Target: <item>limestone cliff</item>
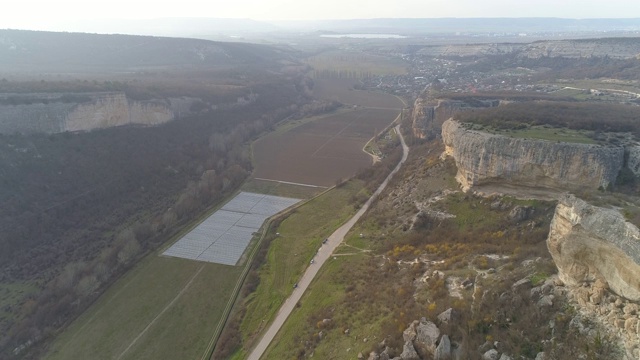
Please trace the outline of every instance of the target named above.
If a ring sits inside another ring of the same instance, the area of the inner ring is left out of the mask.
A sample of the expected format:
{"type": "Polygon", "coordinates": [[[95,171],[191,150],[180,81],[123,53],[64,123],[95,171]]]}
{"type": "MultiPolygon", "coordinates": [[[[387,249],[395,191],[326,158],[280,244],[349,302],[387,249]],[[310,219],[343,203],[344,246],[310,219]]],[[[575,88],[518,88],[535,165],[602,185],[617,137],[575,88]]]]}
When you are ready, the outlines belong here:
{"type": "Polygon", "coordinates": [[[106,94],[98,98],[92,102],[77,105],[66,117],[65,126],[64,131],[75,131],[90,130],[100,128],[105,128],[130,124],[155,125],[169,121],[173,119],[173,114],[168,106],[162,103],[156,102],[145,102],[129,101],[123,93],[106,94]]]}
{"type": "Polygon", "coordinates": [[[459,112],[480,108],[485,108],[499,106],[502,101],[497,99],[474,99],[474,101],[470,101],[447,99],[439,99],[432,101],[427,101],[418,97],[413,106],[414,111],[412,117],[412,128],[415,136],[421,138],[426,138],[429,131],[439,130],[444,122],[459,112]]]}
{"type": "Polygon", "coordinates": [[[625,221],[624,217],[616,210],[602,208],[590,205],[584,201],[571,195],[565,195],[559,201],[551,225],[547,244],[550,252],[559,270],[559,278],[569,285],[581,285],[585,282],[594,282],[598,281],[607,285],[613,291],[619,295],[634,301],[640,301],[640,232],[637,227],[625,221]]]}
{"type": "Polygon", "coordinates": [[[624,148],[572,143],[563,143],[541,140],[516,138],[465,129],[459,122],[449,119],[442,126],[442,135],[445,147],[445,153],[453,157],[458,169],[456,178],[465,191],[474,186],[496,183],[529,187],[568,190],[605,187],[614,182],[624,163],[624,148]]]}
{"type": "Polygon", "coordinates": [[[190,106],[199,99],[189,98],[178,98],[163,100],[135,101],[127,98],[125,93],[91,93],[78,96],[83,101],[61,101],[59,94],[57,97],[50,94],[34,94],[22,95],[19,103],[11,103],[5,98],[0,105],[0,133],[4,134],[41,132],[48,133],[57,133],[67,131],[86,131],[94,129],[132,124],[147,125],[158,125],[188,114],[190,106]]]}

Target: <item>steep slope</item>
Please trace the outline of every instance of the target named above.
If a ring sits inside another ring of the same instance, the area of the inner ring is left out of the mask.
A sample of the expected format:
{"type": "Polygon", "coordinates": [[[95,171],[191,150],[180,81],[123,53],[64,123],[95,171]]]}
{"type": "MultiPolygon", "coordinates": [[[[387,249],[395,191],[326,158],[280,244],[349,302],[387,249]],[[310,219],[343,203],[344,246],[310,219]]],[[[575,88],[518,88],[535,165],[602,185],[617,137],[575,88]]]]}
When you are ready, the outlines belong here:
{"type": "Polygon", "coordinates": [[[615,181],[624,164],[624,147],[605,147],[597,145],[555,142],[543,140],[516,138],[465,129],[461,124],[454,120],[447,120],[442,127],[442,134],[446,154],[454,157],[458,169],[457,180],[465,191],[475,186],[496,183],[538,188],[545,188],[559,190],[571,190],[585,188],[595,189],[600,187],[605,188],[615,181]]]}
{"type": "Polygon", "coordinates": [[[148,67],[177,66],[221,66],[258,65],[266,67],[289,56],[277,48],[260,45],[216,42],[206,40],[125,35],[110,35],[13,30],[0,30],[0,64],[4,70],[19,69],[23,70],[37,67],[39,71],[48,70],[73,70],[74,72],[99,71],[103,72],[110,69],[136,69],[148,67]]]}

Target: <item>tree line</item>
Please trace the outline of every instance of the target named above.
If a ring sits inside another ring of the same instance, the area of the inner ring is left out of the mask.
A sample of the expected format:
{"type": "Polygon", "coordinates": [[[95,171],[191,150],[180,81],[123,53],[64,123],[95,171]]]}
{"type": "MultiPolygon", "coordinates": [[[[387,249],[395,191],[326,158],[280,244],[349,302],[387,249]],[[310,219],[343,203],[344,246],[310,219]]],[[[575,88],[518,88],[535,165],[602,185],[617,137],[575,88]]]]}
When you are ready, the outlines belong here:
{"type": "Polygon", "coordinates": [[[0,357],[9,356],[14,349],[27,343],[46,339],[58,329],[83,311],[106,287],[140,258],[160,245],[181,227],[235,190],[251,171],[251,159],[248,142],[283,119],[305,111],[319,111],[324,106],[304,106],[310,100],[297,90],[304,79],[299,77],[252,83],[252,92],[258,95],[253,103],[237,109],[225,109],[193,115],[155,127],[128,126],[78,133],[19,135],[0,135],[0,157],[5,165],[0,170],[0,258],[0,283],[37,283],[38,291],[3,309],[10,316],[0,319],[0,357]]]}

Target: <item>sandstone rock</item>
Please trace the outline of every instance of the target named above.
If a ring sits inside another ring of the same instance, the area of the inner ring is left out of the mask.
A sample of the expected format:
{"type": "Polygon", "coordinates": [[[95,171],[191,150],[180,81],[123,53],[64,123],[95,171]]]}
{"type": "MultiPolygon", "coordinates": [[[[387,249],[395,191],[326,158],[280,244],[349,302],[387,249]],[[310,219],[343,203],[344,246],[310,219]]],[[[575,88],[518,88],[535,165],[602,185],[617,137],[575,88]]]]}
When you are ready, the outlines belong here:
{"type": "Polygon", "coordinates": [[[638,318],[630,318],[625,320],[624,328],[625,332],[629,335],[636,335],[639,321],[638,318]]]}
{"type": "Polygon", "coordinates": [[[482,357],[483,360],[497,360],[499,359],[499,355],[498,351],[494,349],[490,349],[483,354],[482,357]]]}
{"type": "Polygon", "coordinates": [[[513,360],[512,357],[509,356],[505,354],[502,354],[499,359],[500,360],[513,360]]]}
{"type": "Polygon", "coordinates": [[[618,308],[623,308],[624,304],[622,300],[623,299],[617,298],[614,303],[615,307],[618,308]]]}
{"type": "Polygon", "coordinates": [[[582,287],[575,289],[574,293],[576,300],[580,306],[585,307],[587,303],[589,300],[589,289],[582,287]]]}
{"type": "Polygon", "coordinates": [[[357,356],[357,358],[362,360],[363,358],[364,360],[364,355],[361,353],[363,352],[359,352],[357,356]]]}
{"type": "Polygon", "coordinates": [[[435,351],[434,359],[437,360],[449,360],[451,357],[451,344],[448,335],[443,335],[435,351]]]}
{"type": "Polygon", "coordinates": [[[400,356],[401,360],[420,360],[420,358],[417,353],[411,341],[406,341],[403,347],[403,350],[400,356]]]}
{"type": "Polygon", "coordinates": [[[546,356],[544,352],[539,352],[538,354],[537,352],[537,356],[536,354],[535,360],[545,360],[546,358],[546,356]]]}
{"type": "Polygon", "coordinates": [[[372,351],[372,353],[371,351],[367,360],[380,360],[380,356],[374,351],[372,351]]]}
{"type": "Polygon", "coordinates": [[[403,335],[403,339],[405,342],[414,340],[416,336],[416,332],[415,328],[419,321],[415,321],[410,324],[408,328],[404,330],[403,335]]]}
{"type": "Polygon", "coordinates": [[[602,303],[606,294],[606,292],[608,288],[607,284],[601,279],[597,279],[592,288],[591,293],[590,299],[591,303],[596,304],[596,305],[602,303]]]}
{"type": "Polygon", "coordinates": [[[453,157],[458,169],[456,178],[465,192],[474,186],[491,183],[514,184],[521,186],[567,190],[606,187],[615,181],[624,161],[624,149],[620,147],[613,148],[594,145],[516,138],[465,129],[461,124],[453,120],[446,120],[442,126],[442,136],[445,146],[445,153],[453,157]]]}
{"type": "Polygon", "coordinates": [[[629,303],[624,306],[623,309],[624,314],[627,314],[632,315],[637,313],[638,311],[638,306],[637,304],[629,303]]]}
{"type": "Polygon", "coordinates": [[[458,315],[457,311],[456,311],[451,308],[448,309],[437,316],[438,321],[441,323],[449,324],[456,321],[458,317],[458,315]]]}
{"type": "MultiPolygon", "coordinates": [[[[16,132],[25,133],[58,133],[68,131],[86,131],[98,128],[104,128],[131,124],[150,125],[157,125],[171,120],[177,117],[173,109],[173,104],[169,101],[131,101],[121,92],[99,93],[84,93],[80,96],[87,100],[69,101],[59,101],[60,94],[50,94],[46,103],[39,101],[30,104],[4,105],[0,104],[0,133],[11,134],[16,132]]],[[[198,99],[184,100],[190,104],[198,99]]],[[[44,95],[35,96],[41,99],[44,95]]]]}
{"type": "Polygon", "coordinates": [[[415,345],[421,352],[425,352],[433,355],[435,351],[437,342],[440,336],[440,330],[433,322],[424,320],[420,322],[420,324],[416,326],[416,330],[417,334],[415,340],[415,345]]]}
{"type": "Polygon", "coordinates": [[[126,97],[124,93],[112,93],[98,97],[89,103],[79,104],[66,116],[64,131],[83,131],[101,128],[105,128],[130,124],[157,125],[172,120],[174,116],[168,105],[157,101],[143,102],[129,101],[126,97]]]}
{"type": "MultiPolygon", "coordinates": [[[[562,197],[557,205],[554,217],[551,223],[547,246],[559,270],[559,277],[564,283],[578,287],[584,281],[595,281],[599,280],[617,294],[634,301],[640,300],[640,266],[640,232],[637,227],[625,221],[624,217],[616,210],[595,207],[570,195],[562,197]]],[[[584,300],[589,301],[588,297],[584,300]]]]}

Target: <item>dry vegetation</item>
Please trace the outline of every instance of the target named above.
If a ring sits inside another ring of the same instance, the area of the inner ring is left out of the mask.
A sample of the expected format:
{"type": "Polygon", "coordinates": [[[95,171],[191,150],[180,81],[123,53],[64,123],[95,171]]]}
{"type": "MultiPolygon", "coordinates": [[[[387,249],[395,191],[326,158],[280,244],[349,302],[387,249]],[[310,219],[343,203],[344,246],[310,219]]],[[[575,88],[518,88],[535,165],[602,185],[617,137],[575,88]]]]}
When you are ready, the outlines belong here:
{"type": "Polygon", "coordinates": [[[637,120],[640,116],[640,107],[623,105],[550,101],[538,101],[534,102],[525,102],[513,103],[498,107],[468,111],[459,113],[456,118],[463,122],[469,122],[488,126],[499,129],[522,129],[528,126],[545,125],[560,128],[567,128],[575,130],[587,130],[593,132],[593,137],[599,139],[600,133],[609,132],[630,132],[636,136],[640,136],[640,128],[637,120]]]}
{"type": "Polygon", "coordinates": [[[361,352],[366,358],[371,350],[379,353],[387,347],[391,356],[400,356],[404,342],[402,333],[412,321],[424,318],[437,322],[436,316],[451,307],[458,315],[453,323],[440,325],[441,331],[449,336],[465,359],[480,359],[482,348],[491,349],[497,340],[500,352],[533,359],[539,351],[546,351],[555,359],[584,357],[592,359],[615,355],[612,343],[604,334],[595,338],[581,335],[571,322],[576,312],[561,296],[557,296],[551,307],[541,307],[529,294],[529,288],[514,291],[513,284],[526,277],[535,286],[542,285],[556,271],[545,244],[554,205],[548,202],[521,201],[506,197],[483,198],[457,192],[453,177],[456,169],[451,162],[438,160],[442,145],[429,143],[413,147],[411,156],[399,178],[352,231],[341,253],[345,254],[330,263],[284,328],[267,356],[275,358],[318,358],[351,359],[361,352]],[[442,217],[435,214],[448,214],[456,217],[442,217]],[[554,336],[555,342],[545,341],[554,336]]]}

